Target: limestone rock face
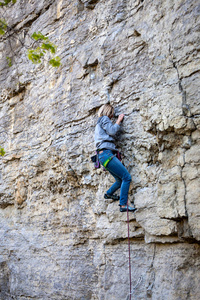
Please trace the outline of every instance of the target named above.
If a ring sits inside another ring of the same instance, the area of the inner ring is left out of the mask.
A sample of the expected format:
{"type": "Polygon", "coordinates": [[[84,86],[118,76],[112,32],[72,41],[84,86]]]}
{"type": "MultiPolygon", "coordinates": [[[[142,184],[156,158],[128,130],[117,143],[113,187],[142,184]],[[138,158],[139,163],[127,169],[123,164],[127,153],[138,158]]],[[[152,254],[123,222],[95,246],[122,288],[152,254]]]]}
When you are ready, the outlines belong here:
{"type": "Polygon", "coordinates": [[[133,299],[161,299],[168,300],[189,299],[200,300],[199,278],[200,274],[200,175],[200,103],[199,88],[200,61],[199,42],[200,10],[199,1],[119,0],[96,1],[74,0],[59,1],[45,0],[26,1],[20,0],[14,5],[0,11],[15,34],[0,38],[0,146],[4,147],[6,154],[0,161],[0,299],[6,300],[15,299],[59,300],[82,299],[116,300],[129,299],[129,288],[127,216],[119,212],[118,203],[103,199],[103,195],[114,179],[102,169],[95,170],[89,158],[95,153],[94,130],[97,119],[97,109],[107,101],[115,106],[116,114],[124,113],[123,133],[118,145],[123,154],[123,162],[133,177],[128,198],[138,209],[135,214],[129,214],[130,227],[132,281],[133,299]],[[31,34],[39,30],[58,46],[57,52],[63,64],[57,69],[49,67],[46,56],[42,64],[34,65],[27,60],[26,54],[31,34]],[[12,67],[8,67],[6,57],[12,55],[15,51],[12,67]]]}

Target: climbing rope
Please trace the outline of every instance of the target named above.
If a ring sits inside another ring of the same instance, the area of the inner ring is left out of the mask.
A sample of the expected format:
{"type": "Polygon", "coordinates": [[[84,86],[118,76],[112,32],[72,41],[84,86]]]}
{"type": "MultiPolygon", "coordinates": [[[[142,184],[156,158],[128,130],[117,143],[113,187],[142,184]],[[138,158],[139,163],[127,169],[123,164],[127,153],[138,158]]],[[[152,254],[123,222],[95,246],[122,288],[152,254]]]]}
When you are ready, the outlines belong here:
{"type": "Polygon", "coordinates": [[[128,244],[129,260],[129,280],[130,290],[128,295],[126,299],[127,300],[131,300],[131,296],[136,288],[140,285],[143,279],[143,278],[144,277],[140,276],[136,284],[132,289],[131,284],[131,261],[130,244],[130,235],[129,222],[129,218],[128,203],[128,199],[127,201],[127,217],[128,233],[128,244]]]}
{"type": "Polygon", "coordinates": [[[128,204],[128,199],[127,201],[127,216],[128,232],[128,244],[129,260],[129,276],[130,292],[130,300],[131,300],[131,261],[130,246],[130,236],[129,223],[129,219],[128,204]]]}

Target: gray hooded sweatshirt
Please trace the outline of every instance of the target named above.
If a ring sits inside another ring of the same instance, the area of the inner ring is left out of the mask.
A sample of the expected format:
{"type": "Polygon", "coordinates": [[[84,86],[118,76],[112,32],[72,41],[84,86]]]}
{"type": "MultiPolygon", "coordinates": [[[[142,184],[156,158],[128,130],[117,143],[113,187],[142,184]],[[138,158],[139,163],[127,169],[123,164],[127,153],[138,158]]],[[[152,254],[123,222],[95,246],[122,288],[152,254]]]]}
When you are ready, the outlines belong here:
{"type": "Polygon", "coordinates": [[[117,123],[113,124],[109,117],[105,116],[99,118],[97,124],[95,128],[95,142],[96,148],[97,150],[104,149],[109,149],[115,151],[117,151],[117,149],[115,145],[115,141],[117,138],[117,136],[120,131],[120,127],[117,123]]]}

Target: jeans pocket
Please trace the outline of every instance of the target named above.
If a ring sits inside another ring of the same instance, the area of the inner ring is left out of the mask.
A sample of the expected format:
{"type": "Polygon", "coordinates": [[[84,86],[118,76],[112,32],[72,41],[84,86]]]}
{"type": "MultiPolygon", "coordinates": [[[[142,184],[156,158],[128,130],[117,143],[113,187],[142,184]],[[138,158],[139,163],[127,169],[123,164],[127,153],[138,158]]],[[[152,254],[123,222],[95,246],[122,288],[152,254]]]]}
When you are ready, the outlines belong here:
{"type": "Polygon", "coordinates": [[[102,165],[103,165],[104,161],[106,160],[108,156],[104,153],[100,154],[99,155],[99,160],[102,165]]]}

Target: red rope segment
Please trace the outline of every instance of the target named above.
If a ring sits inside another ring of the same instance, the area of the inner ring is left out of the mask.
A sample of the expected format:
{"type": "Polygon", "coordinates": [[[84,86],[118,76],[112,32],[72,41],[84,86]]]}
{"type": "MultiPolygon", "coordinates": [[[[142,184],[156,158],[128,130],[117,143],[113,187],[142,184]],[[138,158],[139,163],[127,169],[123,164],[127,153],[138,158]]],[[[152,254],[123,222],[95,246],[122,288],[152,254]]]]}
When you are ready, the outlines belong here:
{"type": "Polygon", "coordinates": [[[129,219],[128,204],[128,199],[127,201],[127,216],[128,232],[128,244],[129,260],[129,272],[130,288],[130,295],[129,299],[131,300],[131,293],[132,295],[131,286],[131,261],[130,246],[130,236],[129,223],[129,219]]]}

